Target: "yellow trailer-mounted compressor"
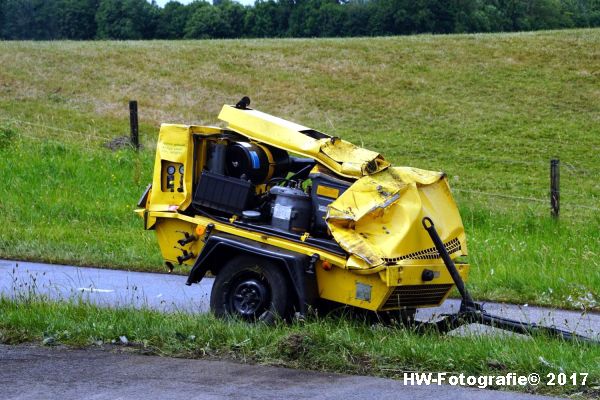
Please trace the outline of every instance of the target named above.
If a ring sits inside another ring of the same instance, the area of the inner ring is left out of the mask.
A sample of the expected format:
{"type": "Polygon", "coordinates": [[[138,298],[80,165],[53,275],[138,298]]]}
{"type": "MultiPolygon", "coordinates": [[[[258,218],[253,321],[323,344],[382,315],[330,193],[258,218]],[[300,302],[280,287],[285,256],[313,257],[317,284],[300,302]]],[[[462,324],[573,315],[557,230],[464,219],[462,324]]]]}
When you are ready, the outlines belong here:
{"type": "Polygon", "coordinates": [[[237,315],[245,319],[269,321],[278,316],[284,317],[294,312],[305,313],[308,307],[317,307],[321,299],[378,312],[399,311],[410,316],[417,308],[440,305],[454,286],[453,278],[422,222],[427,217],[434,221],[446,255],[456,262],[456,271],[464,281],[470,266],[455,259],[468,253],[462,221],[444,174],[407,167],[394,167],[378,153],[358,147],[342,139],[248,108],[249,99],[245,98],[234,106],[224,105],[218,118],[227,124],[226,128],[162,124],[158,139],[153,179],[135,211],[143,218],[145,229],[155,230],[165,262],[172,268],[174,264],[192,266],[186,284],[198,283],[208,271],[215,276],[210,305],[216,315],[237,315]]]}

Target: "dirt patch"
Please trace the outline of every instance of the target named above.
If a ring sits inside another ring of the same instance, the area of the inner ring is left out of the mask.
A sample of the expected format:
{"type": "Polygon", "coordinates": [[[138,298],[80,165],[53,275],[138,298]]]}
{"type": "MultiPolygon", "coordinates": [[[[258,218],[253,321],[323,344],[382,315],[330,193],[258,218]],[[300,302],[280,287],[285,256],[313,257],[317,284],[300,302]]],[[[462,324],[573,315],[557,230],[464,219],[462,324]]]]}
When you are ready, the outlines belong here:
{"type": "MultiPolygon", "coordinates": [[[[105,143],[105,147],[113,151],[116,151],[125,148],[134,148],[133,144],[131,142],[129,137],[127,136],[121,136],[113,139],[107,143],[105,143]]],[[[139,147],[142,148],[142,146],[140,143],[139,147]]]]}
{"type": "Polygon", "coordinates": [[[295,360],[306,356],[310,349],[314,344],[313,338],[308,335],[299,333],[292,333],[286,337],[280,342],[279,347],[281,353],[290,359],[295,360]]]}

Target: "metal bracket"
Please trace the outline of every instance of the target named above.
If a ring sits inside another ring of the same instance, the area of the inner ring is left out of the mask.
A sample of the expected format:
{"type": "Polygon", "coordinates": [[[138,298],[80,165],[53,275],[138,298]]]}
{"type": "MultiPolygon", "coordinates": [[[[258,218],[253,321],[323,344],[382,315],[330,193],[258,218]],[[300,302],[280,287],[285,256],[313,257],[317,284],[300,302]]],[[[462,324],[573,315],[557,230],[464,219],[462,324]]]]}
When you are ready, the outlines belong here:
{"type": "Polygon", "coordinates": [[[213,223],[209,223],[206,227],[205,231],[204,236],[202,239],[202,241],[206,243],[211,234],[214,229],[215,225],[213,223]]]}
{"type": "Polygon", "coordinates": [[[183,254],[182,255],[177,257],[178,264],[181,265],[182,265],[183,262],[195,257],[196,256],[192,253],[194,252],[189,252],[186,250],[175,246],[175,248],[181,250],[183,254]]]}
{"type": "Polygon", "coordinates": [[[315,274],[315,266],[317,262],[320,258],[319,254],[315,253],[311,256],[311,258],[309,262],[305,271],[308,274],[315,274]]]}
{"type": "Polygon", "coordinates": [[[188,244],[197,240],[198,238],[194,235],[184,231],[175,231],[184,235],[184,238],[177,241],[177,242],[180,246],[184,246],[188,244]]]}

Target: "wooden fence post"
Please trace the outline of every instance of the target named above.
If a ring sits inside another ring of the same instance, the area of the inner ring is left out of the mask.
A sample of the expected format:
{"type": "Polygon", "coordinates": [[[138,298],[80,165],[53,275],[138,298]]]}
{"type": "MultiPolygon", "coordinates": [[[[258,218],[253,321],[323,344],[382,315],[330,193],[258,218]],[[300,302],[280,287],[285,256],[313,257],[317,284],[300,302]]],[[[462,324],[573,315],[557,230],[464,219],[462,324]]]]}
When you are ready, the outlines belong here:
{"type": "Polygon", "coordinates": [[[551,188],[550,192],[551,212],[552,217],[558,218],[560,210],[560,172],[559,167],[560,163],[558,159],[552,159],[550,163],[550,180],[551,188]]]}
{"type": "Polygon", "coordinates": [[[132,144],[136,150],[139,150],[139,139],[138,118],[138,114],[137,101],[132,99],[129,103],[130,119],[130,139],[132,144]]]}

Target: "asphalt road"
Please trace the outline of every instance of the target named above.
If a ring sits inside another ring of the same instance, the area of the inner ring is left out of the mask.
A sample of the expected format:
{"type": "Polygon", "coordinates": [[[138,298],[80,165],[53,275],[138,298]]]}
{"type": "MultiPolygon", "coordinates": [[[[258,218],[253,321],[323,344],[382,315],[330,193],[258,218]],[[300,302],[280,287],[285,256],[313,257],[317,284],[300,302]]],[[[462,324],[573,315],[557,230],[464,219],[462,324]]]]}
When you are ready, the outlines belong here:
{"type": "Polygon", "coordinates": [[[194,360],[123,354],[98,350],[81,350],[28,346],[0,346],[0,398],[7,400],[53,399],[68,400],[91,399],[95,400],[136,399],[152,400],[233,399],[335,399],[354,400],[375,399],[379,400],[394,399],[445,399],[537,400],[546,398],[524,394],[457,387],[446,385],[418,386],[404,385],[403,381],[370,377],[315,372],[256,365],[246,365],[223,361],[194,360]]]}
{"type": "MultiPolygon", "coordinates": [[[[96,349],[76,350],[61,347],[11,346],[0,345],[0,398],[10,400],[41,399],[186,399],[279,399],[283,398],[304,399],[424,399],[428,398],[449,399],[539,399],[543,397],[511,392],[504,392],[445,385],[404,385],[404,381],[370,377],[295,370],[276,367],[240,364],[226,361],[204,360],[191,360],[138,355],[127,352],[121,354],[96,349]]],[[[55,299],[79,299],[106,306],[147,307],[161,311],[206,312],[213,280],[206,278],[200,285],[186,286],[184,276],[75,267],[0,260],[0,295],[12,297],[27,296],[32,293],[42,294],[55,299]]],[[[557,325],[576,330],[580,333],[600,337],[600,315],[511,305],[488,303],[486,309],[504,316],[557,325]]],[[[440,313],[451,312],[459,306],[457,301],[449,300],[441,307],[419,311],[418,318],[429,319],[440,313]]],[[[490,329],[470,325],[453,334],[487,334],[490,329]]]]}
{"type": "MultiPolygon", "coordinates": [[[[208,311],[210,292],[214,279],[204,278],[199,285],[185,286],[186,276],[174,275],[52,265],[35,263],[0,260],[0,293],[9,296],[25,296],[31,293],[43,294],[55,299],[68,299],[79,298],[92,303],[109,306],[123,306],[146,307],[165,312],[181,311],[194,313],[208,311]]],[[[494,303],[484,303],[485,309],[493,314],[529,322],[534,322],[549,326],[554,325],[583,335],[600,339],[600,313],[585,313],[537,307],[494,303]]],[[[423,320],[434,318],[437,314],[454,312],[459,308],[460,301],[449,299],[440,307],[418,310],[417,318],[423,320]]],[[[499,332],[494,329],[476,325],[472,325],[458,329],[454,334],[482,333],[499,332]]]]}

